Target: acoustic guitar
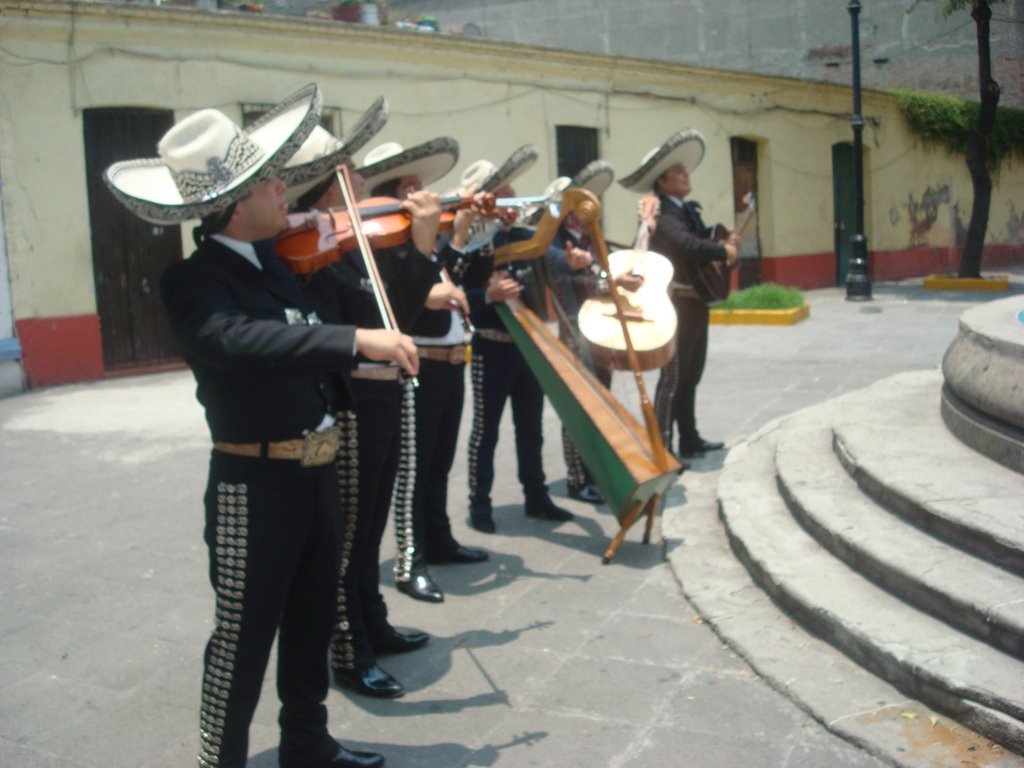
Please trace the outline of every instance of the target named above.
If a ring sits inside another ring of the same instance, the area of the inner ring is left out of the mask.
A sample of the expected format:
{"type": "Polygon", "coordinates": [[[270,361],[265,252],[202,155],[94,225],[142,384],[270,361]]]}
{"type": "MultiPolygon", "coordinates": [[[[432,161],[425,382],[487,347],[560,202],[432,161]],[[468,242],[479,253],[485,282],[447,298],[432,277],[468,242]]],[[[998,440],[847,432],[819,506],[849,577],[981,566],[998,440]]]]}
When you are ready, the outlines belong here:
{"type": "MultiPolygon", "coordinates": [[[[723,301],[728,298],[731,288],[731,279],[732,267],[722,260],[707,263],[695,264],[684,261],[684,267],[691,284],[703,300],[708,303],[723,301]]],[[[737,220],[735,231],[741,236],[756,212],[756,201],[753,192],[747,192],[742,199],[746,207],[737,220]]],[[[713,228],[713,238],[721,243],[728,239],[730,232],[725,226],[719,223],[713,228]]]]}
{"type": "MultiPolygon", "coordinates": [[[[646,250],[620,250],[608,255],[610,275],[632,274],[644,279],[638,290],[631,291],[616,287],[629,329],[629,334],[642,371],[662,368],[673,356],[676,347],[674,343],[677,327],[677,316],[668,293],[674,270],[670,261],[663,255],[646,250]]],[[[578,315],[578,325],[592,355],[606,366],[621,370],[629,370],[625,339],[614,301],[610,295],[586,300],[582,303],[578,315]]]]}

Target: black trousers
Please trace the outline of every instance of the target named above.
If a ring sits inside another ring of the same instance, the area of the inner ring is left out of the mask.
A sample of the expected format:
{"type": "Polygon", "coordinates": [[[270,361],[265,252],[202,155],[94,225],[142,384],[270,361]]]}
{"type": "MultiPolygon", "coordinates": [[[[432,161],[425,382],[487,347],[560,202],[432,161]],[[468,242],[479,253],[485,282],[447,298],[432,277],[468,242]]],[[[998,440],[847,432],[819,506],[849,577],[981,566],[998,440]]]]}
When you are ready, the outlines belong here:
{"type": "Polygon", "coordinates": [[[337,467],[343,510],[342,562],[337,583],[337,623],[331,642],[332,667],[348,669],[374,663],[373,639],[382,635],[390,628],[387,618],[387,608],[380,590],[379,568],[381,543],[386,525],[399,458],[402,386],[396,381],[353,379],[352,387],[357,409],[354,419],[350,414],[340,416],[344,437],[337,467]]]}
{"type": "Polygon", "coordinates": [[[672,429],[674,424],[678,431],[678,445],[681,452],[700,440],[695,413],[696,391],[704,370],[707,352],[709,312],[706,304],[699,299],[673,298],[678,320],[678,328],[676,340],[676,353],[673,358],[662,370],[655,392],[655,407],[659,426],[666,446],[672,446],[672,429]]]}
{"type": "Polygon", "coordinates": [[[205,768],[243,768],[247,758],[249,725],[258,701],[274,637],[278,636],[277,688],[280,701],[281,752],[301,762],[322,758],[334,745],[327,731],[326,699],[329,681],[326,655],[333,625],[338,562],[338,528],[339,502],[333,467],[301,468],[297,461],[245,458],[212,451],[205,500],[205,539],[209,550],[210,580],[216,594],[215,627],[206,648],[201,704],[199,765],[205,768]]]}
{"type": "Polygon", "coordinates": [[[494,459],[501,419],[506,402],[511,400],[519,480],[528,502],[543,500],[548,495],[542,461],[542,444],[543,391],[524,357],[513,343],[484,339],[478,335],[474,337],[471,368],[474,400],[474,418],[469,447],[469,494],[470,512],[490,510],[492,489],[495,474],[494,459]]]}
{"type": "Polygon", "coordinates": [[[419,385],[415,392],[416,406],[416,466],[412,513],[416,549],[419,554],[428,557],[442,557],[458,545],[453,537],[447,508],[448,494],[448,479],[456,453],[465,395],[465,365],[421,358],[421,365],[418,377],[419,385]]]}

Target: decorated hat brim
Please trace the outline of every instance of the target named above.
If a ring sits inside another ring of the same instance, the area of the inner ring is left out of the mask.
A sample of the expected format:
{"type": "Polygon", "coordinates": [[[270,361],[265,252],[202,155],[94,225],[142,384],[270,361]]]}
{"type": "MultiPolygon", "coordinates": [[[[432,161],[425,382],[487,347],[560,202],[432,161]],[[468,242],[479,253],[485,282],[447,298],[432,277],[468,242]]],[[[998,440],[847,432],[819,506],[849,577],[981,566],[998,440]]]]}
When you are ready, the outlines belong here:
{"type": "Polygon", "coordinates": [[[450,137],[440,137],[403,151],[372,164],[361,167],[357,171],[365,180],[367,189],[371,189],[389,181],[409,176],[417,176],[424,187],[440,179],[452,170],[458,161],[459,153],[458,141],[450,137]]]}
{"type": "Polygon", "coordinates": [[[580,170],[572,180],[569,186],[586,189],[596,196],[603,194],[614,181],[614,170],[609,162],[602,160],[595,160],[580,170]]]}
{"type": "Polygon", "coordinates": [[[224,208],[241,199],[276,173],[299,148],[318,122],[321,108],[321,97],[316,84],[309,84],[287,98],[243,131],[261,150],[262,158],[217,190],[216,194],[199,201],[184,201],[169,167],[159,158],[123,161],[112,165],[104,172],[103,178],[116,198],[131,211],[145,220],[160,224],[173,224],[201,218],[224,208]]]}
{"type": "Polygon", "coordinates": [[[650,194],[656,180],[666,171],[677,163],[681,163],[689,173],[693,172],[703,159],[705,151],[704,137],[698,130],[686,129],[676,133],[644,160],[638,169],[618,182],[621,186],[631,191],[650,194]]]}
{"type": "Polygon", "coordinates": [[[527,144],[520,147],[514,151],[504,163],[481,184],[480,191],[493,192],[510,183],[528,170],[537,161],[538,152],[535,146],[531,144],[527,144]]]}
{"type": "Polygon", "coordinates": [[[340,140],[331,136],[333,145],[311,161],[294,165],[286,165],[279,170],[277,175],[289,188],[289,193],[299,197],[304,192],[335,171],[338,165],[352,156],[366,145],[386,124],[389,113],[388,102],[381,95],[359,119],[350,131],[340,140]],[[305,188],[295,194],[300,186],[305,188]]]}

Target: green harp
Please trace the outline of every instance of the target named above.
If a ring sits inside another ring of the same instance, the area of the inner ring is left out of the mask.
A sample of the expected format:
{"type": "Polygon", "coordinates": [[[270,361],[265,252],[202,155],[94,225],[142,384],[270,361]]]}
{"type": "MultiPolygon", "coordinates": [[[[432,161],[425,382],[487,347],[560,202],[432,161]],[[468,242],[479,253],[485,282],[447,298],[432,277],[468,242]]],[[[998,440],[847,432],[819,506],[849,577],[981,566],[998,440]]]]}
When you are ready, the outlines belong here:
{"type": "MultiPolygon", "coordinates": [[[[603,563],[610,563],[630,528],[644,515],[646,520],[643,542],[649,542],[653,520],[665,495],[683,468],[664,446],[629,333],[623,306],[616,290],[611,293],[624,336],[627,356],[637,384],[644,421],[642,426],[533,312],[516,300],[496,305],[497,312],[556,410],[568,434],[609,505],[615,512],[621,527],[604,554],[603,563]]],[[[532,239],[511,243],[495,250],[495,267],[513,261],[539,258],[546,253],[563,219],[574,212],[591,237],[595,259],[608,272],[608,253],[599,223],[601,206],[595,195],[584,189],[571,188],[563,192],[556,216],[549,205],[532,239]]]]}

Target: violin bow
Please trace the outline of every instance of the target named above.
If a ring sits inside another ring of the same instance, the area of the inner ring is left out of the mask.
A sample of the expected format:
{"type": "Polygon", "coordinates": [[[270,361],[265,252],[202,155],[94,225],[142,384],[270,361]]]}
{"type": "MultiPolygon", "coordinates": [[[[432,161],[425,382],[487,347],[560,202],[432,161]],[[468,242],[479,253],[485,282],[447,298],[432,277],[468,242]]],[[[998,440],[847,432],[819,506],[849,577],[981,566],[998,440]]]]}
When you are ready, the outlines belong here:
{"type": "MultiPolygon", "coordinates": [[[[346,206],[348,210],[350,222],[363,259],[374,296],[385,330],[398,330],[398,324],[387,296],[383,289],[381,277],[372,250],[363,230],[362,221],[352,190],[349,173],[347,165],[341,165],[340,170],[336,172],[346,206]]],[[[419,386],[416,378],[412,377],[412,386],[419,386]]]]}

